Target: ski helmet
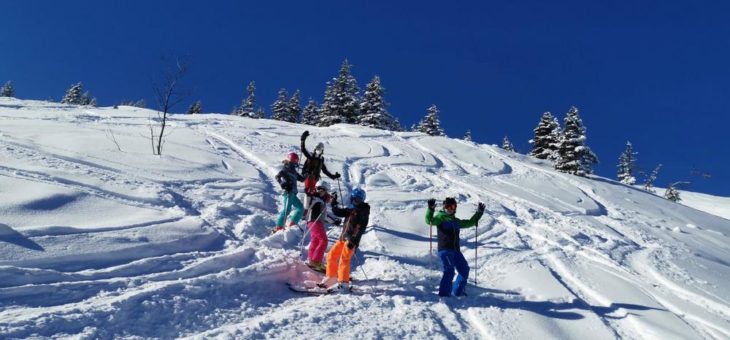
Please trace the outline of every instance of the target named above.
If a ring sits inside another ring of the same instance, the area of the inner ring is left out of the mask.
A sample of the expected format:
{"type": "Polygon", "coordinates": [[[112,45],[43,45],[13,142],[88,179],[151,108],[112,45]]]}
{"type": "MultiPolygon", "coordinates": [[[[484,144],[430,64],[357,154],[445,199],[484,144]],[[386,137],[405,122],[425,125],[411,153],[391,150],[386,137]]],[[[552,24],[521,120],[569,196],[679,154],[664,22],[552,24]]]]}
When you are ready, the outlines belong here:
{"type": "Polygon", "coordinates": [[[444,209],[445,209],[452,206],[455,208],[457,205],[457,201],[452,197],[447,197],[443,202],[444,209]]]}
{"type": "Polygon", "coordinates": [[[364,190],[358,187],[354,189],[353,190],[351,194],[351,200],[357,199],[363,202],[366,200],[366,194],[364,190]]]}
{"type": "Polygon", "coordinates": [[[289,152],[287,155],[287,156],[286,160],[291,163],[299,163],[299,157],[297,153],[293,152],[289,152]]]}
{"type": "Polygon", "coordinates": [[[319,180],[316,184],[315,188],[319,189],[321,188],[328,192],[330,191],[330,187],[329,183],[326,182],[322,180],[319,180]]]}
{"type": "Polygon", "coordinates": [[[321,142],[319,142],[316,146],[314,150],[314,152],[319,154],[319,155],[323,154],[324,150],[324,144],[321,142]]]}

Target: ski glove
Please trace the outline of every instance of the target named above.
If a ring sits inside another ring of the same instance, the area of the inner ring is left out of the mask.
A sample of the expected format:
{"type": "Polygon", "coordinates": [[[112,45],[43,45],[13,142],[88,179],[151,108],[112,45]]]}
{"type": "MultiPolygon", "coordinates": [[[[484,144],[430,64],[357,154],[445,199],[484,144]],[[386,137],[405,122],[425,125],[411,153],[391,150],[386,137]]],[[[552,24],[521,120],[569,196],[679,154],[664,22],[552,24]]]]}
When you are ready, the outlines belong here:
{"type": "Polygon", "coordinates": [[[284,191],[288,191],[287,192],[291,190],[292,188],[291,184],[287,183],[283,183],[282,182],[281,187],[284,191]]]}
{"type": "Polygon", "coordinates": [[[436,206],[436,200],[434,199],[429,199],[428,202],[428,208],[432,210],[435,210],[436,206]]]}
{"type": "Polygon", "coordinates": [[[477,211],[479,214],[483,214],[485,210],[485,204],[481,202],[478,205],[477,211]]]}
{"type": "Polygon", "coordinates": [[[340,226],[342,222],[342,220],[340,219],[336,219],[331,223],[336,226],[340,226]]]}
{"type": "Polygon", "coordinates": [[[353,242],[349,241],[348,240],[347,245],[348,249],[352,249],[356,246],[355,245],[353,242]]]}
{"type": "Polygon", "coordinates": [[[335,178],[333,179],[339,179],[341,176],[339,172],[336,172],[333,177],[335,178]]]}
{"type": "Polygon", "coordinates": [[[306,129],[302,135],[301,134],[301,139],[302,141],[306,139],[309,135],[309,131],[307,130],[306,129]]]}

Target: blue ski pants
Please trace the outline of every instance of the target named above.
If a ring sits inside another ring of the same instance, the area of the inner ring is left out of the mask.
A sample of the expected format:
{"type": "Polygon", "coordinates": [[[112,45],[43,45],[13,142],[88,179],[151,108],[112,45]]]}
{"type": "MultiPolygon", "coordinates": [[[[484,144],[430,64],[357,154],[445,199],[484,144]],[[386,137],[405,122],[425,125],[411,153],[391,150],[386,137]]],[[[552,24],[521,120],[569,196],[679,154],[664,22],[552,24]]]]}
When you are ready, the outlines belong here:
{"type": "Polygon", "coordinates": [[[439,288],[439,296],[447,297],[452,295],[457,296],[465,295],[465,289],[470,269],[468,264],[465,258],[461,252],[457,250],[439,250],[438,255],[442,261],[443,269],[443,274],[439,288]],[[455,273],[455,269],[458,274],[456,281],[452,283],[455,273]]]}

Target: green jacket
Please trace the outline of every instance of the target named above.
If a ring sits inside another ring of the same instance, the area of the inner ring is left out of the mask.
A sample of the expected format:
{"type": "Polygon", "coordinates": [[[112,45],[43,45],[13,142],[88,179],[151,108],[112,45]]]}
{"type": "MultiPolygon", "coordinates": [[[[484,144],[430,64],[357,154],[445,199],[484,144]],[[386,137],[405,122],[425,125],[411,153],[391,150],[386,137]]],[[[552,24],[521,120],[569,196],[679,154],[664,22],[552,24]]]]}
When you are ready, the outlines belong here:
{"type": "Polygon", "coordinates": [[[426,224],[437,226],[438,250],[460,250],[459,237],[460,229],[476,226],[482,214],[478,212],[473,215],[470,219],[466,220],[459,219],[443,210],[439,211],[434,217],[433,209],[427,209],[425,218],[426,224]]]}

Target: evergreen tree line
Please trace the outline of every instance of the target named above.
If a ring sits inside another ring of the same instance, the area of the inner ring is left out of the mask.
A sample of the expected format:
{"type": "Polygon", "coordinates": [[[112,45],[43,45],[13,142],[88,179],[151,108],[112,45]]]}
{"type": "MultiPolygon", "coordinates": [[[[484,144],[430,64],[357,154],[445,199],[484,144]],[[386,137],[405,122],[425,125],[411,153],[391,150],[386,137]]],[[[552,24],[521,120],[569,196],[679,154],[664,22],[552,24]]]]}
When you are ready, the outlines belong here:
{"type": "MultiPolygon", "coordinates": [[[[325,127],[340,123],[357,124],[385,130],[402,131],[399,120],[391,115],[387,109],[388,104],[384,97],[385,90],[381,83],[380,77],[375,75],[362,93],[351,71],[352,65],[345,59],[337,76],[327,81],[321,105],[310,97],[302,108],[302,96],[298,89],[290,96],[288,90],[284,88],[279,90],[276,100],[270,105],[271,119],[325,127]]],[[[234,108],[230,114],[246,117],[259,119],[265,117],[265,109],[261,106],[256,104],[256,83],[252,80],[246,88],[247,96],[242,100],[240,105],[234,108]]]]}

